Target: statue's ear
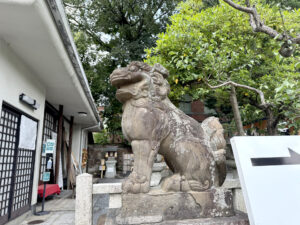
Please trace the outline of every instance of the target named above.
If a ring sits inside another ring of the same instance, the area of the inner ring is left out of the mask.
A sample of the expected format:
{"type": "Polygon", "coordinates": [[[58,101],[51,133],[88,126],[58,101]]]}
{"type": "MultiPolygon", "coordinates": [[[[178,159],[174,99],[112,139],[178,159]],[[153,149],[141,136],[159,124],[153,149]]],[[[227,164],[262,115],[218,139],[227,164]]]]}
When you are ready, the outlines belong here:
{"type": "Polygon", "coordinates": [[[166,81],[168,80],[164,80],[162,85],[160,86],[159,87],[157,91],[158,92],[157,94],[162,98],[160,99],[164,99],[166,98],[170,91],[170,87],[168,82],[166,81]]]}
{"type": "Polygon", "coordinates": [[[166,79],[169,75],[169,71],[164,67],[160,64],[156,63],[153,68],[154,68],[154,71],[156,71],[161,74],[162,74],[162,76],[166,79]]]}
{"type": "Polygon", "coordinates": [[[152,73],[151,77],[154,84],[158,85],[158,86],[162,85],[162,81],[164,80],[163,76],[159,73],[157,72],[153,72],[155,73],[152,73]]]}

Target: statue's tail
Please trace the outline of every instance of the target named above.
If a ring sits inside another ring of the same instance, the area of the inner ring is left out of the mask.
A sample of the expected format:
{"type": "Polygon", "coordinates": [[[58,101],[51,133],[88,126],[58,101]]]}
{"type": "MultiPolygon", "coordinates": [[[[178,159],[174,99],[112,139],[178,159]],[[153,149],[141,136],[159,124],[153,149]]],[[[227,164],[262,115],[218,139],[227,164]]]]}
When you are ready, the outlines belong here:
{"type": "Polygon", "coordinates": [[[226,177],[226,142],[223,133],[223,128],[218,118],[214,117],[210,117],[206,119],[201,123],[201,126],[204,132],[204,140],[209,150],[212,154],[215,162],[216,162],[216,170],[215,172],[217,177],[216,182],[218,183],[214,185],[220,186],[222,185],[226,177]]]}

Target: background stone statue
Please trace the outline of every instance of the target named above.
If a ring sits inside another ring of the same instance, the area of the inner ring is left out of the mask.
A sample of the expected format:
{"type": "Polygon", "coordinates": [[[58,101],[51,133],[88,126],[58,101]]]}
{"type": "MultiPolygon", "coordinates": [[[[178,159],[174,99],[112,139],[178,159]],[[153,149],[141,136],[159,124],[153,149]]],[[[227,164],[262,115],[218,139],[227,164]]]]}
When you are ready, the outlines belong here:
{"type": "Polygon", "coordinates": [[[123,191],[131,193],[147,193],[150,188],[150,180],[154,159],[158,153],[163,155],[167,164],[174,174],[166,178],[162,184],[162,189],[166,191],[204,191],[214,186],[218,186],[223,180],[225,167],[225,141],[223,135],[223,129],[217,118],[213,117],[209,118],[204,121],[202,126],[196,121],[185,114],[180,110],[174,106],[168,98],[170,87],[166,79],[170,73],[160,64],[156,64],[152,67],[145,63],[141,62],[132,62],[127,67],[114,70],[110,77],[111,84],[117,87],[116,97],[123,105],[122,126],[122,130],[125,137],[131,144],[134,155],[134,166],[133,171],[123,184],[123,191]]]}

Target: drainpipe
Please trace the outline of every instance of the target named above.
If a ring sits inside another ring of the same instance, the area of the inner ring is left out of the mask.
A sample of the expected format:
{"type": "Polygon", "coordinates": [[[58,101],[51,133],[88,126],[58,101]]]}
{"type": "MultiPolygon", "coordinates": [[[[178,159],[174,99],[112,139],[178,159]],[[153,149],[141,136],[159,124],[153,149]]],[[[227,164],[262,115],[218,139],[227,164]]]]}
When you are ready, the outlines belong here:
{"type": "Polygon", "coordinates": [[[95,129],[93,128],[97,128],[101,129],[101,124],[100,122],[96,125],[84,128],[81,129],[80,147],[79,163],[79,171],[81,175],[82,173],[82,150],[84,146],[84,138],[83,133],[88,130],[95,129]]]}

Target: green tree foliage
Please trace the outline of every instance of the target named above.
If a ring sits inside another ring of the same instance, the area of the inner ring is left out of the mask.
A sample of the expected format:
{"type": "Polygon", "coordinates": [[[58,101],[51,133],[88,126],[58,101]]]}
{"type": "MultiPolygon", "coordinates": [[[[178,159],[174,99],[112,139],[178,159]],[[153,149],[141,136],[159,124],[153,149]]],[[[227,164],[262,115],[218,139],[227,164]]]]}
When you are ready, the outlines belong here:
{"type": "Polygon", "coordinates": [[[300,1],[298,0],[265,0],[265,2],[272,5],[273,4],[280,4],[284,7],[289,7],[295,9],[299,9],[300,7],[300,1]]]}
{"type": "Polygon", "coordinates": [[[169,17],[173,12],[176,5],[179,0],[148,0],[144,1],[138,0],[64,0],[66,10],[81,60],[89,82],[93,96],[97,103],[105,106],[104,117],[108,127],[108,131],[112,133],[120,132],[121,128],[120,123],[121,105],[115,98],[115,89],[109,83],[109,76],[114,69],[119,66],[126,66],[130,61],[137,60],[142,60],[145,56],[144,49],[152,47],[155,43],[158,33],[164,31],[169,17]]]}
{"type": "Polygon", "coordinates": [[[204,8],[212,7],[217,5],[218,3],[219,5],[219,0],[203,0],[203,4],[204,8]]]}
{"type": "MultiPolygon", "coordinates": [[[[237,95],[240,106],[240,111],[244,123],[249,123],[257,119],[268,118],[268,134],[274,134],[279,121],[286,121],[295,126],[300,123],[296,118],[299,114],[300,101],[299,78],[300,61],[296,57],[284,58],[277,52],[281,43],[262,33],[254,33],[249,25],[247,16],[243,13],[222,2],[217,6],[208,8],[204,10],[198,10],[203,6],[203,2],[195,0],[190,0],[180,4],[178,8],[179,12],[171,17],[171,25],[167,27],[167,31],[159,35],[156,48],[147,49],[147,63],[160,63],[170,70],[171,75],[169,79],[172,89],[169,97],[174,100],[178,100],[186,93],[191,94],[195,100],[203,97],[217,99],[214,105],[219,113],[223,112],[228,116],[230,85],[222,85],[229,81],[255,89],[251,90],[243,87],[236,87],[237,95]],[[214,86],[223,86],[216,89],[210,89],[207,85],[214,86]],[[260,97],[259,92],[263,93],[265,103],[260,97]]],[[[271,7],[258,2],[256,6],[262,18],[266,23],[280,31],[284,30],[279,11],[276,6],[271,7]]],[[[295,34],[300,32],[300,10],[296,11],[283,11],[286,28],[295,34]]]]}
{"type": "Polygon", "coordinates": [[[101,130],[101,132],[95,133],[93,133],[94,142],[95,144],[99,144],[104,145],[109,144],[109,135],[106,129],[102,129],[104,130],[101,130]]]}

